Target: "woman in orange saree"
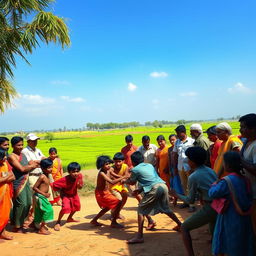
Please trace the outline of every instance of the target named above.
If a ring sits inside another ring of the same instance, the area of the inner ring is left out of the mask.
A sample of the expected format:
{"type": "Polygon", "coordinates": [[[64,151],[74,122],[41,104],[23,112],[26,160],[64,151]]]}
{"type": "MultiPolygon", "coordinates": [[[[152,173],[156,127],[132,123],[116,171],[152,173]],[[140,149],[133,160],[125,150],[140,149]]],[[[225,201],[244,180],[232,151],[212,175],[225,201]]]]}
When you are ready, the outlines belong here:
{"type": "Polygon", "coordinates": [[[0,239],[11,240],[13,239],[13,237],[8,235],[5,230],[6,225],[8,224],[10,213],[12,206],[12,182],[15,178],[11,170],[11,168],[6,159],[6,151],[2,149],[0,149],[0,214],[0,239]]]}

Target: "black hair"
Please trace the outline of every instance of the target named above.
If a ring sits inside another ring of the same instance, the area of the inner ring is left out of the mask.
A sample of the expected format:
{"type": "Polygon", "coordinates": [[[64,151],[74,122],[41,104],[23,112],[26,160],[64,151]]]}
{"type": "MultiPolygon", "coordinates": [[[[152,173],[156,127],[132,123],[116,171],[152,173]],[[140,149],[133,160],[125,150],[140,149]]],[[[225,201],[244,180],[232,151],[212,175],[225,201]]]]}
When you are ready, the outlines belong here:
{"type": "Polygon", "coordinates": [[[8,141],[10,140],[6,137],[0,137],[0,144],[5,143],[3,142],[8,141]]]}
{"type": "Polygon", "coordinates": [[[209,127],[206,131],[207,134],[211,134],[216,135],[217,134],[216,129],[216,125],[209,127]]]}
{"type": "Polygon", "coordinates": [[[47,158],[40,161],[40,166],[42,170],[46,169],[52,166],[53,165],[53,161],[51,159],[47,158]]]}
{"type": "Polygon", "coordinates": [[[205,162],[207,158],[207,154],[206,150],[201,147],[194,146],[196,147],[190,147],[185,151],[185,155],[193,162],[197,165],[203,165],[205,162]]]}
{"type": "Polygon", "coordinates": [[[144,162],[144,157],[142,153],[138,151],[134,152],[131,156],[131,159],[134,166],[138,165],[139,164],[144,162]]]}
{"type": "Polygon", "coordinates": [[[169,141],[171,137],[173,137],[177,138],[177,135],[175,134],[170,134],[169,137],[169,141]]]}
{"type": "Polygon", "coordinates": [[[96,162],[96,166],[98,170],[102,168],[106,163],[113,163],[113,162],[110,158],[110,157],[106,155],[103,155],[98,157],[96,162]]]}
{"type": "Polygon", "coordinates": [[[146,135],[142,137],[142,142],[144,142],[150,140],[150,137],[147,135],[146,135]]]}
{"type": "Polygon", "coordinates": [[[11,140],[11,145],[13,146],[20,142],[21,141],[23,141],[23,138],[19,136],[14,136],[11,140]]]}
{"type": "Polygon", "coordinates": [[[120,152],[119,152],[115,154],[113,158],[113,160],[122,160],[122,162],[125,158],[124,155],[120,152]]]}
{"type": "Polygon", "coordinates": [[[76,170],[80,171],[81,169],[81,167],[79,163],[75,162],[72,162],[68,164],[67,169],[69,173],[75,171],[76,170]]]}
{"type": "Polygon", "coordinates": [[[159,135],[156,140],[158,141],[165,140],[165,137],[163,135],[159,135]]]}
{"type": "Polygon", "coordinates": [[[180,125],[176,127],[176,130],[175,128],[176,133],[180,133],[181,132],[186,133],[186,129],[184,125],[180,125]]]}
{"type": "Polygon", "coordinates": [[[6,151],[0,148],[0,160],[3,160],[6,155],[6,151]]]}
{"type": "Polygon", "coordinates": [[[249,113],[251,114],[247,114],[241,117],[240,116],[239,122],[244,122],[244,123],[246,126],[247,127],[250,129],[255,129],[256,127],[256,114],[254,113],[249,113]]]}
{"type": "Polygon", "coordinates": [[[129,134],[130,135],[125,136],[125,141],[128,142],[132,142],[133,140],[133,136],[129,134]]]}
{"type": "Polygon", "coordinates": [[[225,153],[223,157],[225,165],[227,165],[230,169],[232,172],[236,172],[236,173],[240,174],[241,168],[242,170],[241,158],[239,153],[234,151],[229,151],[225,153]]]}
{"type": "Polygon", "coordinates": [[[53,152],[57,154],[57,149],[55,147],[51,147],[49,150],[49,154],[53,152]]]}

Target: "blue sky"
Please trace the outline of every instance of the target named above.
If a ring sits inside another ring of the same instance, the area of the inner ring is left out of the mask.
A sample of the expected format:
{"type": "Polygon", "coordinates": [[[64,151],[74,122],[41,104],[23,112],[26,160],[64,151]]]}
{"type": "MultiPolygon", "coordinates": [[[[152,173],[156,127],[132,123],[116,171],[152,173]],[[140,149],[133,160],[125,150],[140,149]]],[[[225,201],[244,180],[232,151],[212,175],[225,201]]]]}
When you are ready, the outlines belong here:
{"type": "Polygon", "coordinates": [[[53,44],[46,46],[42,44],[33,54],[28,56],[31,66],[18,59],[13,82],[21,97],[15,100],[13,107],[0,116],[1,131],[12,131],[42,129],[75,128],[83,127],[88,122],[113,122],[167,120],[190,119],[208,119],[238,115],[255,112],[256,80],[256,36],[255,32],[256,22],[255,10],[256,1],[216,0],[157,0],[89,0],[58,0],[50,9],[56,14],[66,18],[70,30],[71,46],[64,50],[53,44]]]}

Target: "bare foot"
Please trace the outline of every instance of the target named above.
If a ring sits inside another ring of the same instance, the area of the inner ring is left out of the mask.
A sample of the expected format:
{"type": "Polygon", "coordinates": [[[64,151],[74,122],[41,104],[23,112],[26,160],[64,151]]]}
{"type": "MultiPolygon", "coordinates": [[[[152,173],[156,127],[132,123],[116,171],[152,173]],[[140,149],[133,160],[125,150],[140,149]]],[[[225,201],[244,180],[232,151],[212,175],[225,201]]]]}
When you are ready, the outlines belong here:
{"type": "Polygon", "coordinates": [[[90,224],[92,224],[92,225],[97,227],[98,226],[99,227],[103,225],[103,224],[96,221],[91,221],[90,224]]]}
{"type": "Polygon", "coordinates": [[[40,229],[38,232],[38,234],[45,235],[50,235],[51,233],[51,232],[45,229],[40,229]]]}
{"type": "Polygon", "coordinates": [[[118,219],[125,220],[125,217],[123,215],[119,214],[118,219]]]}
{"type": "Polygon", "coordinates": [[[12,232],[17,233],[25,233],[23,229],[24,228],[19,227],[21,228],[14,227],[12,231],[12,232]]]}
{"type": "Polygon", "coordinates": [[[111,223],[110,227],[113,228],[121,228],[119,229],[124,228],[124,225],[122,225],[118,223],[111,223]]]}
{"type": "Polygon", "coordinates": [[[60,224],[58,222],[56,225],[55,223],[54,230],[56,231],[60,231],[60,224]]]}
{"type": "Polygon", "coordinates": [[[72,218],[68,219],[67,220],[66,222],[68,223],[71,222],[81,222],[78,220],[76,220],[72,218]]]}
{"type": "Polygon", "coordinates": [[[0,239],[9,240],[13,240],[13,236],[8,235],[5,230],[0,234],[0,239]]]}
{"type": "Polygon", "coordinates": [[[156,224],[155,220],[154,222],[148,224],[147,228],[145,229],[148,230],[154,230],[156,225],[156,224]]]}
{"type": "Polygon", "coordinates": [[[128,244],[135,244],[140,243],[144,243],[144,239],[139,237],[135,237],[127,241],[128,244]]]}

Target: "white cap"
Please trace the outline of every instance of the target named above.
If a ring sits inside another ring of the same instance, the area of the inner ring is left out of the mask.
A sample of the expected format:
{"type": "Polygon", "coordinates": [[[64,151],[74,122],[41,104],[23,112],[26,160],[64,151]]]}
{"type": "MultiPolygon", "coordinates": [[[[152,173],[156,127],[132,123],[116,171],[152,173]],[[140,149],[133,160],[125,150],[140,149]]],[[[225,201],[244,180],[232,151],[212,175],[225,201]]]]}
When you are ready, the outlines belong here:
{"type": "Polygon", "coordinates": [[[29,140],[35,141],[33,140],[41,139],[33,133],[29,133],[26,138],[27,142],[29,140]]]}
{"type": "Polygon", "coordinates": [[[190,127],[190,130],[195,130],[201,132],[202,132],[202,126],[200,124],[194,123],[196,124],[192,124],[190,127]]]}

